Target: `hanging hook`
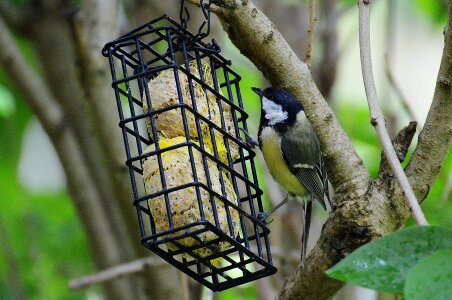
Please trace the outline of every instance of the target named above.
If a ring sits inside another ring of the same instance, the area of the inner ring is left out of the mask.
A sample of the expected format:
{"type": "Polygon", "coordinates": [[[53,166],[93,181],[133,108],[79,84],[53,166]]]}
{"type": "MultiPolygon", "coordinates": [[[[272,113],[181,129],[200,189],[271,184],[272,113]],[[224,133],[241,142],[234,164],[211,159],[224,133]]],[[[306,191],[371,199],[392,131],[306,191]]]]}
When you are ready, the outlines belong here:
{"type": "MultiPolygon", "coordinates": [[[[204,38],[210,34],[210,7],[213,0],[204,1],[206,0],[200,0],[199,5],[201,9],[205,19],[201,24],[199,28],[197,33],[193,39],[194,43],[195,42],[199,41],[204,38]]],[[[180,0],[180,7],[179,16],[181,25],[186,29],[187,29],[190,18],[190,14],[188,10],[185,5],[185,0],[180,0]]]]}
{"type": "Polygon", "coordinates": [[[212,0],[208,0],[207,4],[206,2],[205,4],[204,0],[200,0],[200,6],[204,16],[206,20],[204,21],[203,22],[199,28],[198,32],[194,39],[196,41],[200,40],[209,35],[210,33],[210,7],[212,3],[212,0]],[[202,31],[207,24],[207,28],[206,33],[202,31]]]}
{"type": "Polygon", "coordinates": [[[186,29],[188,25],[188,21],[189,21],[191,17],[188,10],[185,6],[185,0],[181,0],[180,3],[180,7],[179,18],[182,26],[186,29]],[[185,17],[184,15],[185,12],[185,17]]]}

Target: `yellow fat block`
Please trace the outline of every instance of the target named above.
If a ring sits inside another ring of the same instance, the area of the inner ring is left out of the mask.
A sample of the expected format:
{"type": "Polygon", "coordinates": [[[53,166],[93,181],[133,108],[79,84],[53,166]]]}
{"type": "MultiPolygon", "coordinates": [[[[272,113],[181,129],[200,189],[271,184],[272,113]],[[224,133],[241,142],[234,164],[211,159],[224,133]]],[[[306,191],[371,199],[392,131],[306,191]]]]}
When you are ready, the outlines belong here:
{"type": "MultiPolygon", "coordinates": [[[[203,89],[201,85],[192,79],[195,100],[198,113],[210,120],[221,128],[221,117],[219,105],[222,105],[223,115],[226,131],[231,135],[236,137],[235,129],[231,112],[231,107],[223,101],[218,101],[214,95],[208,91],[203,89]]],[[[173,68],[161,72],[153,79],[148,84],[148,88],[154,111],[160,109],[174,105],[178,105],[179,101],[173,68]]],[[[157,132],[167,138],[174,138],[178,136],[185,136],[184,126],[181,109],[172,109],[154,116],[157,132]]],[[[177,71],[179,76],[181,90],[183,100],[188,106],[193,107],[190,93],[188,76],[181,71],[177,71]]],[[[220,160],[226,164],[228,163],[227,150],[223,136],[219,131],[214,130],[215,142],[220,160]]],[[[214,153],[213,143],[208,124],[200,120],[200,129],[204,143],[211,153],[214,153]]],[[[188,131],[191,138],[199,140],[194,115],[185,109],[186,118],[188,125],[188,131]]],[[[209,86],[214,86],[210,66],[204,61],[202,61],[204,80],[209,86]]],[[[239,157],[239,150],[237,144],[228,139],[232,162],[239,157]]],[[[195,77],[200,78],[196,61],[190,62],[190,71],[195,77]]],[[[146,114],[149,110],[145,95],[143,98],[143,109],[146,114]]],[[[150,134],[152,131],[151,123],[148,117],[146,121],[147,128],[150,134]]]]}
{"type": "MultiPolygon", "coordinates": [[[[186,146],[161,153],[167,188],[174,188],[194,181],[188,148],[186,146]]],[[[189,187],[168,194],[172,218],[175,228],[193,223],[201,220],[196,191],[196,187],[189,187]]],[[[146,193],[151,194],[162,190],[162,185],[160,177],[157,156],[155,155],[147,158],[143,163],[143,175],[146,193]]],[[[149,206],[153,216],[157,232],[162,232],[170,229],[164,195],[149,199],[149,206]]],[[[215,221],[209,194],[205,189],[199,188],[205,220],[215,225],[215,221]]],[[[222,195],[219,169],[214,162],[206,158],[213,190],[218,194],[222,195]]],[[[219,222],[220,229],[230,236],[230,231],[227,219],[226,209],[223,202],[214,196],[219,222]]],[[[201,153],[193,148],[193,154],[198,180],[208,186],[201,153]]],[[[231,202],[237,203],[237,197],[231,183],[224,172],[222,171],[226,197],[231,202]]],[[[170,139],[160,139],[159,144],[161,149],[174,145],[187,142],[183,136],[170,139]]],[[[239,234],[239,216],[236,210],[229,207],[233,228],[233,239],[239,234]]],[[[217,238],[216,234],[209,231],[198,234],[198,238],[205,242],[211,241],[217,238]]],[[[210,249],[205,247],[193,251],[202,258],[215,253],[210,249]]],[[[184,246],[198,245],[198,241],[190,237],[177,240],[184,246]]],[[[220,242],[212,247],[218,252],[229,248],[230,244],[226,242],[220,242]]],[[[172,244],[166,244],[169,250],[177,251],[178,247],[172,244]]],[[[147,147],[146,152],[154,151],[154,145],[147,147]]],[[[214,266],[218,267],[220,261],[212,260],[214,266]]],[[[196,230],[202,228],[197,226],[187,230],[196,230]]],[[[174,236],[184,233],[180,230],[174,236]]],[[[187,253],[184,257],[190,257],[187,253]]]]}

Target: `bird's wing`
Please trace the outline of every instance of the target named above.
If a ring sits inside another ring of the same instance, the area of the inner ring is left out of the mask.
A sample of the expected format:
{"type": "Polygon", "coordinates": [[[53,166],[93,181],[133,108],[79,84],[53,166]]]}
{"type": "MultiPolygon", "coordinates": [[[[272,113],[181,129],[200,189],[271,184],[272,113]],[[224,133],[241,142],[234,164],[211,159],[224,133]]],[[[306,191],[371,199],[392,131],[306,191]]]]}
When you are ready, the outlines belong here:
{"type": "Polygon", "coordinates": [[[328,186],[324,163],[322,159],[319,145],[317,139],[313,140],[302,136],[299,136],[296,141],[283,136],[281,140],[281,147],[284,157],[292,172],[315,198],[319,201],[323,208],[326,209],[324,198],[325,193],[328,198],[328,186]]]}

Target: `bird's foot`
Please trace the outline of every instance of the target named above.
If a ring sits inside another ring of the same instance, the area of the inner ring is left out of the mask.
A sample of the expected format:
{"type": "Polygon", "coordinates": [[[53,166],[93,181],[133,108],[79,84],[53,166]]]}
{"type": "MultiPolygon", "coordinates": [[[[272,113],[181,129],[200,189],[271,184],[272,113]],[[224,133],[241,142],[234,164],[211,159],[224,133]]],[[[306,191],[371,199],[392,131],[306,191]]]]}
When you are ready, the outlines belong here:
{"type": "Polygon", "coordinates": [[[253,148],[259,146],[257,139],[253,138],[249,133],[242,128],[238,128],[244,133],[245,137],[245,141],[247,145],[251,148],[253,148]]]}
{"type": "Polygon", "coordinates": [[[271,215],[271,212],[260,212],[257,217],[258,220],[264,224],[269,224],[274,221],[272,220],[274,219],[272,219],[268,221],[267,222],[267,218],[271,215]]]}
{"type": "Polygon", "coordinates": [[[267,212],[260,212],[257,217],[258,220],[265,224],[268,224],[272,222],[274,220],[266,221],[267,218],[283,205],[288,201],[289,195],[287,195],[283,200],[267,212]]]}

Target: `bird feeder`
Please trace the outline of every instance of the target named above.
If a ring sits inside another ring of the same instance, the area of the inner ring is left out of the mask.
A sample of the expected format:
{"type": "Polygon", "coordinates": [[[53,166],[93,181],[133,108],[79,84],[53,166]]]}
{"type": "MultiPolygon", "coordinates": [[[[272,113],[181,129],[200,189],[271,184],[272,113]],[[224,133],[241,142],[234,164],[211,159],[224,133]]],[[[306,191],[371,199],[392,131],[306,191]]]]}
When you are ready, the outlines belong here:
{"type": "Polygon", "coordinates": [[[272,263],[269,241],[269,229],[257,217],[263,210],[261,199],[262,192],[258,184],[254,160],[255,154],[241,135],[241,131],[247,132],[247,114],[244,109],[240,91],[240,76],[231,69],[231,62],[219,54],[221,50],[214,40],[207,44],[203,40],[209,33],[210,19],[209,6],[201,1],[201,8],[207,18],[196,35],[187,30],[188,12],[181,1],[181,21],[177,22],[165,15],[139,27],[104,46],[103,53],[109,60],[114,90],[127,159],[125,163],[129,170],[134,199],[133,204],[137,211],[142,244],[172,265],[214,291],[219,291],[274,274],[277,270],[272,263]],[[201,31],[207,25],[207,32],[201,31]]]}

